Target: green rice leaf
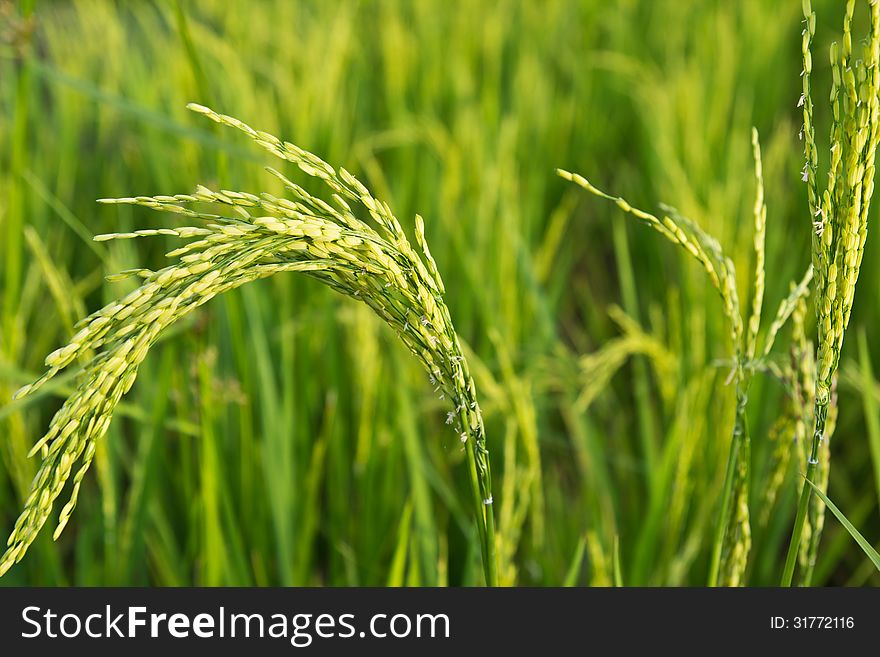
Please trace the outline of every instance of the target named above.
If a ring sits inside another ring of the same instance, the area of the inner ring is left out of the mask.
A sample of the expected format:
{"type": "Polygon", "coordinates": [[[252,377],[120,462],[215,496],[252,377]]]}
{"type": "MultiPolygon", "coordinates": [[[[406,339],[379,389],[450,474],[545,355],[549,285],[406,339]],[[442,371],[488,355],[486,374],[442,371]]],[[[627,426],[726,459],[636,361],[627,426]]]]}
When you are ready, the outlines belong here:
{"type": "Polygon", "coordinates": [[[873,547],[838,508],[831,501],[820,489],[807,478],[806,483],[810,485],[819,497],[846,529],[862,549],[877,569],[880,571],[880,554],[873,547]]]}

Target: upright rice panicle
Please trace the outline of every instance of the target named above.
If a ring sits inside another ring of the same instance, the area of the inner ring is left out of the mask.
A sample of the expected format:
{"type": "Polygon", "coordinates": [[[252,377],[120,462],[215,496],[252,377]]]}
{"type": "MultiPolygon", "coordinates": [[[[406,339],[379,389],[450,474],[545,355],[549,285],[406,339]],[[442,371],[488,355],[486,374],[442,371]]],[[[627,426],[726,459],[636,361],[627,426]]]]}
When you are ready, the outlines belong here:
{"type": "MultiPolygon", "coordinates": [[[[805,27],[803,35],[803,94],[805,157],[804,176],[813,224],[812,257],[816,278],[816,308],[818,329],[813,434],[807,457],[806,478],[814,482],[829,430],[828,414],[832,404],[832,389],[845,333],[849,320],[867,233],[868,212],[873,194],[876,152],[880,134],[880,2],[867,0],[870,17],[870,31],[859,52],[854,53],[851,31],[855,0],[848,0],[845,7],[842,42],[831,45],[830,60],[832,68],[830,158],[826,188],[820,194],[817,179],[818,159],[814,133],[810,78],[812,70],[811,43],[815,33],[816,17],[809,0],[803,0],[805,27]]],[[[790,585],[810,504],[812,488],[804,483],[783,575],[782,584],[790,585]]],[[[826,465],[823,478],[828,478],[826,465]]]]}
{"type": "Polygon", "coordinates": [[[491,479],[484,426],[475,386],[445,303],[443,282],[426,243],[422,217],[415,217],[416,252],[388,205],[374,198],[366,187],[345,169],[336,169],[305,150],[200,105],[188,107],[220,124],[240,129],[272,154],[293,163],[310,176],[321,179],[332,192],[332,204],[314,196],[276,170],[269,170],[285,184],[289,198],[199,187],[193,194],[103,199],[103,203],[139,205],[204,221],[198,226],[137,231],[97,236],[95,240],[124,239],[163,234],[191,241],[167,254],[178,261],[160,270],[134,269],[120,274],[144,279],[139,288],[80,321],[70,342],[46,357],[47,370],[38,380],[15,393],[17,398],[34,392],[63,369],[86,357],[76,388],[51,421],[48,431],[34,446],[30,454],[42,453],[42,462],[0,562],[0,576],[22,558],[47,519],[68,478],[74,472],[71,499],[63,506],[54,535],[57,539],[75,508],[82,480],[93,459],[97,442],[106,432],[115,407],[134,382],[141,362],[164,329],[217,295],[251,281],[285,271],[299,271],[368,306],[391,327],[428,372],[437,392],[454,407],[448,417],[467,452],[474,508],[477,515],[487,584],[496,583],[491,479]],[[212,204],[217,213],[196,211],[191,204],[212,204]],[[358,219],[353,206],[370,217],[358,219]]]}

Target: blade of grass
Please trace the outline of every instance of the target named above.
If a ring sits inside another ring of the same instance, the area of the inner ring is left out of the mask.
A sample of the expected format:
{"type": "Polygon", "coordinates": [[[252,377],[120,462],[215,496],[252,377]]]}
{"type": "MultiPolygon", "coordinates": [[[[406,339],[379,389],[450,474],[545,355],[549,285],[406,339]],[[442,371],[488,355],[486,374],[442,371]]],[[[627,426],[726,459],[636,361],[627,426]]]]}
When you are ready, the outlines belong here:
{"type": "Polygon", "coordinates": [[[580,573],[586,548],[586,534],[579,539],[579,540],[574,554],[563,582],[563,587],[572,587],[576,586],[580,573]]]}
{"type": "Polygon", "coordinates": [[[397,540],[386,584],[389,587],[399,587],[404,586],[406,566],[406,559],[409,546],[411,542],[411,521],[413,510],[412,500],[410,498],[406,503],[399,523],[397,540]]]}
{"type": "Polygon", "coordinates": [[[619,535],[615,534],[613,543],[612,560],[613,583],[615,587],[622,587],[624,586],[623,582],[622,571],[620,556],[620,546],[619,535]]]}
{"type": "Polygon", "coordinates": [[[880,554],[864,537],[819,487],[812,483],[809,479],[805,479],[806,482],[841,523],[874,565],[880,572],[880,554]]]}
{"type": "Polygon", "coordinates": [[[865,423],[867,430],[869,447],[872,461],[877,498],[880,502],[880,416],[876,400],[873,394],[876,384],[872,369],[870,354],[864,329],[859,332],[858,341],[860,371],[862,378],[862,384],[859,388],[863,402],[865,423]]]}

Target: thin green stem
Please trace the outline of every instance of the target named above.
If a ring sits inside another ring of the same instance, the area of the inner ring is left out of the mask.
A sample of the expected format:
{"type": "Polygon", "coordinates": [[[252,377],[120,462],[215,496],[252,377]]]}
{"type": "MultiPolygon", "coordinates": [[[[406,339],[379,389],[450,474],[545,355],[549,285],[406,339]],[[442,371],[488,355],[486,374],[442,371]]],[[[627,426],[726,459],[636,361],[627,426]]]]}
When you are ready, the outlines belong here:
{"type": "MultiPolygon", "coordinates": [[[[792,582],[795,567],[813,489],[805,482],[800,495],[795,522],[789,545],[781,582],[781,586],[790,587],[792,582]]],[[[824,434],[829,403],[828,399],[822,400],[817,398],[815,406],[815,427],[805,477],[813,482],[818,464],[818,452],[820,443],[824,434]]]]}
{"type": "MultiPolygon", "coordinates": [[[[816,521],[818,518],[816,499],[811,498],[812,503],[808,512],[812,529],[810,537],[809,545],[807,549],[807,561],[800,573],[798,586],[810,588],[815,567],[815,561],[821,534],[817,526],[816,521]]],[[[804,485],[812,489],[805,481],[804,485]]]]}
{"type": "MultiPolygon", "coordinates": [[[[484,569],[486,573],[487,586],[498,587],[496,543],[493,504],[485,505],[486,538],[487,550],[486,565],[484,569]]],[[[487,470],[486,478],[489,483],[487,485],[491,486],[491,478],[487,470]]]]}
{"type": "Polygon", "coordinates": [[[737,404],[735,421],[722,491],[719,517],[713,542],[709,573],[708,586],[713,587],[717,586],[720,574],[722,554],[733,505],[734,484],[740,451],[745,434],[747,395],[747,381],[744,385],[738,380],[737,385],[737,404]]]}
{"type": "MultiPolygon", "coordinates": [[[[484,576],[487,586],[498,586],[497,569],[497,562],[493,505],[491,493],[491,474],[487,458],[481,468],[477,460],[475,441],[469,438],[466,443],[466,451],[473,498],[474,510],[480,537],[484,576]]],[[[483,430],[481,425],[480,430],[481,435],[483,430]]]]}

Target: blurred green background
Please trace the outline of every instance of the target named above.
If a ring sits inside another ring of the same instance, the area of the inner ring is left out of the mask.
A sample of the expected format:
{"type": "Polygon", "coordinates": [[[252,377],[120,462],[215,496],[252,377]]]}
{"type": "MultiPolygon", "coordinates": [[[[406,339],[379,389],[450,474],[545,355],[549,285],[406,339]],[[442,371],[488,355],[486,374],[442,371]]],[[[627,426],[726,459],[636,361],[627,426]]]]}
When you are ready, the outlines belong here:
{"type": "MultiPolygon", "coordinates": [[[[742,300],[751,288],[753,178],[749,129],[760,130],[769,203],[766,319],[809,262],[810,219],[799,175],[800,2],[761,0],[401,1],[43,2],[0,3],[0,528],[11,531],[37,463],[24,457],[74,382],[69,374],[32,398],[7,404],[12,391],[40,374],[44,355],[66,341],[77,318],[130,290],[133,282],[107,283],[103,276],[131,266],[160,267],[174,238],[94,244],[90,235],[172,224],[177,218],[137,208],[97,206],[99,197],[188,192],[199,182],[231,189],[279,191],[263,167],[271,159],[242,138],[185,111],[186,102],[198,101],[298,144],[358,174],[407,224],[416,211],[426,218],[428,240],[446,283],[448,306],[467,350],[482,402],[493,463],[501,582],[516,585],[609,584],[616,549],[628,585],[703,585],[733,421],[734,392],[726,383],[731,347],[719,300],[697,264],[655,233],[554,175],[556,166],[575,171],[644,208],[672,203],[716,236],[737,264],[742,300]]],[[[101,444],[72,521],[56,544],[46,528],[25,559],[0,580],[1,585],[462,585],[482,582],[462,450],[420,366],[370,311],[304,277],[290,274],[251,284],[211,303],[156,345],[101,444]]],[[[869,238],[839,385],[840,419],[832,444],[830,496],[872,543],[880,541],[880,463],[871,458],[868,435],[880,441],[880,387],[868,369],[880,330],[880,240],[869,238]]],[[[753,548],[747,580],[757,586],[777,583],[790,530],[800,463],[794,458],[776,502],[765,499],[783,436],[771,435],[785,395],[775,381],[759,376],[751,390],[753,548]]],[[[836,520],[829,515],[813,583],[876,586],[880,577],[836,520]]],[[[838,35],[842,11],[835,0],[815,1],[818,135],[827,134],[828,44],[838,35]]],[[[777,353],[786,359],[787,330],[777,353]]]]}

